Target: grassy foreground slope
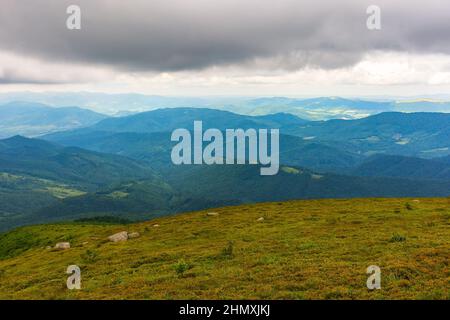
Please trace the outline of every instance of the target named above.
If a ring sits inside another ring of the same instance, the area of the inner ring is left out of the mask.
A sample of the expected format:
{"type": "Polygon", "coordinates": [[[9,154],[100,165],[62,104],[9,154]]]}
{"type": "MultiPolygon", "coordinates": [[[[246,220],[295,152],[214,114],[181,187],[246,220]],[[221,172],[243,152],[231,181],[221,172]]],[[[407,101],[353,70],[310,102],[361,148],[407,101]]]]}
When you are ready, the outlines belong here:
{"type": "Polygon", "coordinates": [[[112,225],[72,223],[24,227],[0,236],[0,298],[7,299],[264,299],[419,299],[450,299],[450,198],[434,199],[370,199],[293,201],[229,207],[162,218],[138,224],[112,225]],[[382,290],[369,291],[366,287],[366,268],[373,264],[382,267],[382,290]],[[82,289],[78,291],[66,289],[66,268],[73,263],[81,267],[82,274],[82,289]],[[120,243],[107,242],[107,236],[123,230],[140,232],[141,237],[120,243]],[[72,248],[64,251],[49,250],[44,247],[65,240],[71,242],[72,248]],[[218,212],[218,216],[208,216],[206,212],[218,212]]]}

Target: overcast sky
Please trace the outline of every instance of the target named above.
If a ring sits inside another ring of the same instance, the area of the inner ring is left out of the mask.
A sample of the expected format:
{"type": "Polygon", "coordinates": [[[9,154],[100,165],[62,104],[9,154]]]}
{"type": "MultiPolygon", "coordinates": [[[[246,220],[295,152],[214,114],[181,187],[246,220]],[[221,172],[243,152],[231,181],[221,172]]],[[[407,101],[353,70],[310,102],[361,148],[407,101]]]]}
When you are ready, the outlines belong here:
{"type": "Polygon", "coordinates": [[[47,0],[31,1],[1,0],[0,23],[0,92],[23,90],[130,92],[167,95],[354,95],[408,95],[450,93],[450,1],[446,0],[317,0],[313,1],[297,0],[86,0],[47,0]],[[81,30],[70,30],[66,27],[67,7],[74,4],[81,8],[81,30]],[[370,4],[381,7],[381,30],[370,30],[365,26],[369,15],[365,12],[370,4]]]}

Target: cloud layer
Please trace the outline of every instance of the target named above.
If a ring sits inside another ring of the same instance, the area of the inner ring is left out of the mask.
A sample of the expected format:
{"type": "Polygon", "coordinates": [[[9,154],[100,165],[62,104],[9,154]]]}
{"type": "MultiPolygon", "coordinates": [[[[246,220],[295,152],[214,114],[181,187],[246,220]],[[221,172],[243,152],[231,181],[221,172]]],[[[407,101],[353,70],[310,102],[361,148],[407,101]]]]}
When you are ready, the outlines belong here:
{"type": "Polygon", "coordinates": [[[48,0],[30,1],[2,0],[0,14],[0,92],[28,90],[135,92],[171,95],[321,95],[408,95],[450,92],[450,0],[359,0],[185,0],[48,0]],[[381,7],[381,31],[371,31],[366,28],[367,15],[366,11],[370,4],[381,7]],[[81,30],[66,29],[67,7],[74,4],[81,6],[81,30]]]}
{"type": "Polygon", "coordinates": [[[293,0],[232,0],[222,1],[200,0],[137,0],[131,1],[113,0],[29,1],[3,0],[0,15],[0,50],[31,56],[50,61],[104,65],[123,70],[139,72],[146,71],[167,72],[183,70],[198,70],[213,66],[234,65],[239,64],[288,70],[297,70],[306,66],[328,69],[350,66],[358,63],[365,54],[374,50],[404,51],[412,53],[450,53],[450,2],[438,0],[419,1],[363,0],[329,0],[315,1],[293,0]],[[366,9],[371,4],[379,5],[382,10],[382,31],[369,31],[366,27],[366,9]],[[82,14],[82,30],[72,31],[66,28],[66,8],[71,4],[80,5],[82,14]]]}

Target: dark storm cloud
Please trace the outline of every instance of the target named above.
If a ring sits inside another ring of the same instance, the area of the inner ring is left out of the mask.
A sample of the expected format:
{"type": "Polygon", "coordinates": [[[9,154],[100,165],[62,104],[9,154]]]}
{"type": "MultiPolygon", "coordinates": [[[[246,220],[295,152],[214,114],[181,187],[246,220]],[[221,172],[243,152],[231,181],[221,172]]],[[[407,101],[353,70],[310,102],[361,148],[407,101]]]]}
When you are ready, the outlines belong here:
{"type": "Polygon", "coordinates": [[[414,1],[370,0],[326,0],[322,1],[284,0],[135,0],[131,1],[115,0],[67,0],[56,1],[48,0],[30,1],[2,0],[0,15],[0,50],[36,57],[50,61],[98,64],[129,71],[169,71],[202,69],[213,65],[250,64],[256,59],[263,61],[277,60],[277,67],[283,69],[296,69],[306,66],[313,66],[326,69],[349,66],[358,62],[365,53],[374,50],[389,50],[419,53],[450,53],[450,1],[442,0],[414,1]],[[82,31],[73,31],[66,29],[66,7],[72,4],[80,5],[82,12],[82,31]],[[379,5],[382,10],[382,31],[369,31],[366,27],[366,8],[371,4],[379,5]]]}

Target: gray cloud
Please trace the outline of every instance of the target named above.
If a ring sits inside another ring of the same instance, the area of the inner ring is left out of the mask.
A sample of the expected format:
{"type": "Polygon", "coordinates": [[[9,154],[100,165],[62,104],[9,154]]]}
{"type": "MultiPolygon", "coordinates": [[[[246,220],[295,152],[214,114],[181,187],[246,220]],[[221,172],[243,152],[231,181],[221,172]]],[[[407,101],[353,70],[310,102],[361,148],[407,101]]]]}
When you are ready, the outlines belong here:
{"type": "Polygon", "coordinates": [[[32,75],[22,73],[16,68],[3,68],[5,69],[0,68],[0,84],[59,84],[68,83],[70,82],[59,79],[51,79],[46,76],[40,77],[36,77],[32,75]]]}
{"type": "Polygon", "coordinates": [[[450,1],[438,0],[419,1],[365,0],[330,0],[316,1],[294,0],[224,0],[220,1],[202,0],[135,0],[131,1],[115,0],[53,0],[30,1],[2,0],[0,15],[0,50],[36,57],[50,61],[83,63],[104,65],[127,71],[165,71],[194,70],[216,65],[251,64],[254,60],[266,61],[267,66],[290,70],[310,66],[328,69],[350,66],[358,62],[365,53],[374,50],[408,51],[414,53],[439,53],[450,54],[450,1]],[[78,4],[82,10],[82,31],[68,31],[65,26],[67,5],[78,4]],[[366,29],[366,8],[371,4],[379,5],[382,10],[382,31],[370,31],[366,29]]]}
{"type": "Polygon", "coordinates": [[[0,77],[0,84],[62,84],[66,82],[55,81],[45,80],[34,80],[29,78],[15,77],[0,77]]]}

